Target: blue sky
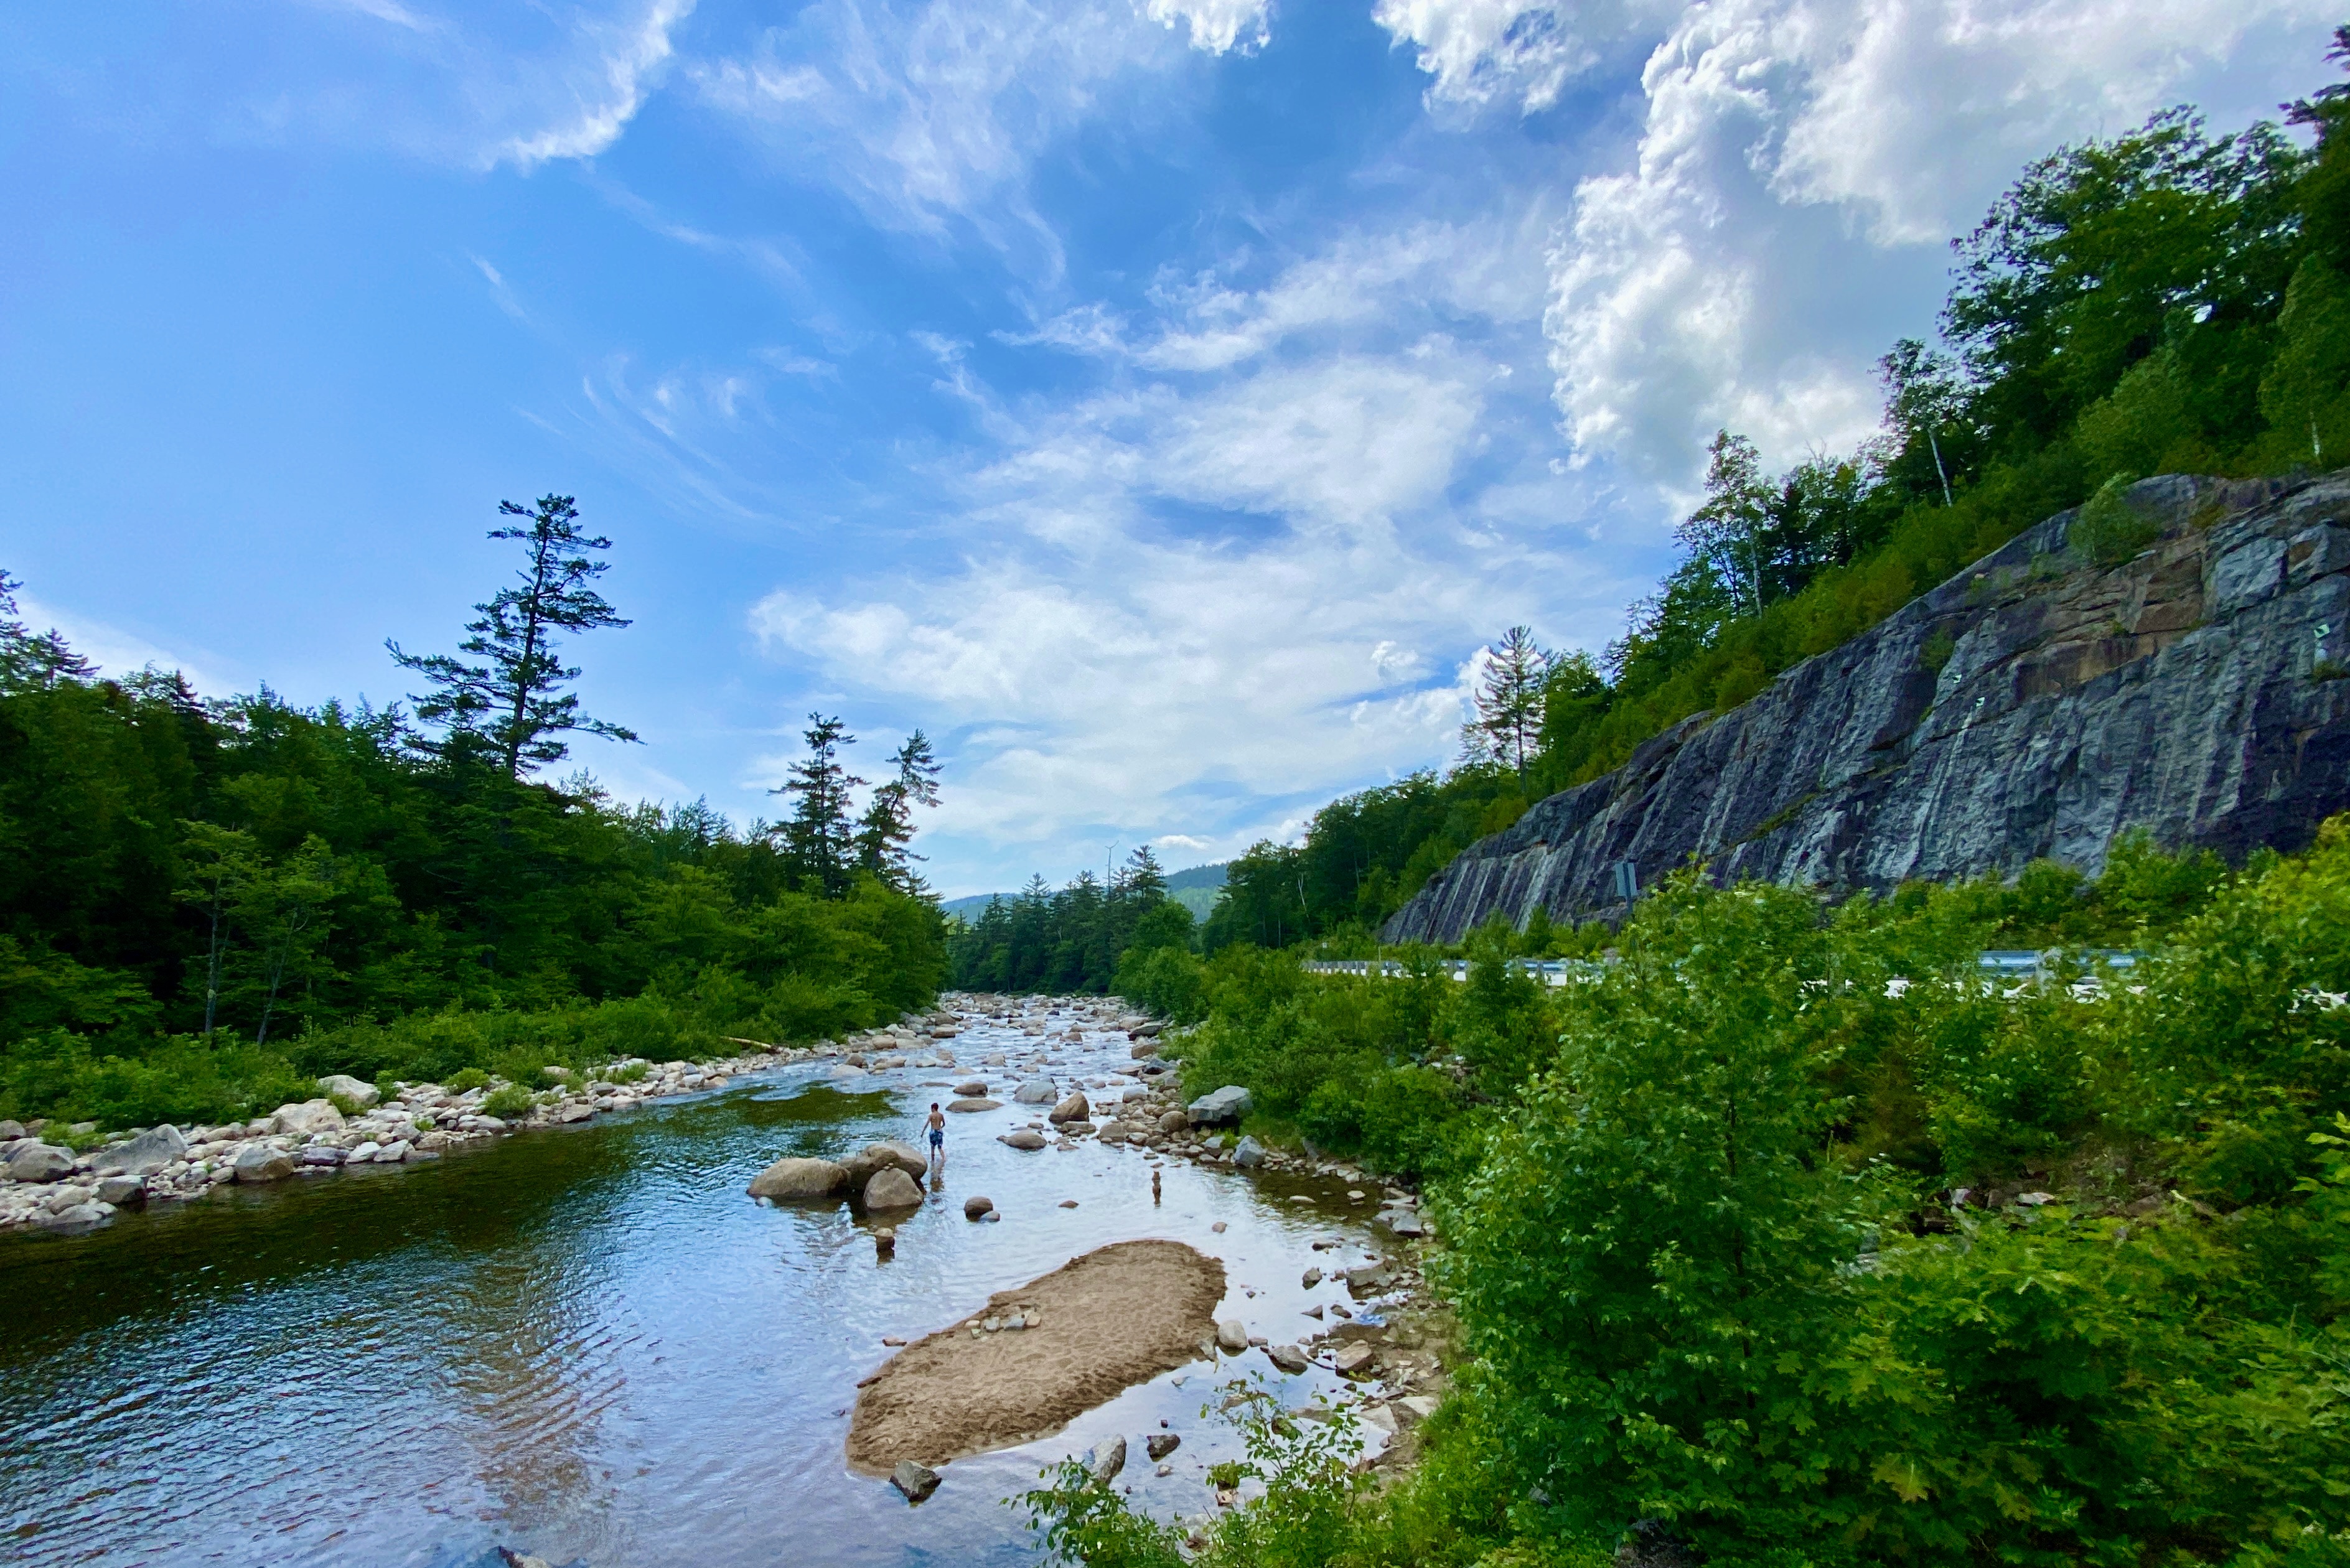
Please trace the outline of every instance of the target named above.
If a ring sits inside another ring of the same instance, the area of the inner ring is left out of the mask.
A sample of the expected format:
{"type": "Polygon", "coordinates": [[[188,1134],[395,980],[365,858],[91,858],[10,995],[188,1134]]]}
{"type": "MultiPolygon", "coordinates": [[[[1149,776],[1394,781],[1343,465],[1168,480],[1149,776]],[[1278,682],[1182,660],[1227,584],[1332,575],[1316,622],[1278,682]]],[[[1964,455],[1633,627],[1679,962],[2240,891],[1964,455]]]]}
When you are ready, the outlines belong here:
{"type": "Polygon", "coordinates": [[[1322,800],[1450,757],[1478,647],[1520,620],[1554,646],[1600,648],[1662,567],[1708,432],[1728,422],[1783,462],[1870,434],[1875,355],[1929,326],[1956,233],[2035,154],[2187,100],[2232,127],[2317,84],[2331,12],[2312,1],[1599,0],[1577,7],[1515,0],[972,0],[759,5],[717,0],[215,0],[203,6],[17,6],[1,16],[0,564],[25,580],[27,606],[112,669],[174,663],[213,693],[270,686],[297,701],[403,694],[381,642],[442,649],[507,564],[484,536],[500,500],[564,491],[616,545],[608,593],[637,624],[578,644],[589,711],[639,731],[641,747],[582,741],[576,756],[617,794],[764,812],[810,709],[844,715],[872,762],[918,723],[940,742],[947,795],[920,846],[949,896],[1067,875],[1147,841],[1179,867],[1292,834],[1322,800]]]}

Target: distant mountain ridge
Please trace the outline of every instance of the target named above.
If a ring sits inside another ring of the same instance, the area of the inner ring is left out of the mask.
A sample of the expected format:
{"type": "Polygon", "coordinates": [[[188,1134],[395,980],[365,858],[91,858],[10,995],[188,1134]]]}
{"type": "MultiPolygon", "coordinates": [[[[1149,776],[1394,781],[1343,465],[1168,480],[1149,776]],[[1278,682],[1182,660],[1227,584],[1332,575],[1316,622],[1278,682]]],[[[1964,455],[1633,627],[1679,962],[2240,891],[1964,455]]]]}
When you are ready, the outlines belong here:
{"type": "Polygon", "coordinates": [[[2113,538],[2110,517],[2085,528],[2082,508],[2050,517],[1846,644],[1798,664],[1736,710],[1694,715],[1641,747],[1623,768],[1537,803],[1513,826],[1468,847],[1385,923],[1383,940],[1454,942],[1496,912],[1521,927],[1537,905],[1557,920],[1622,910],[1616,869],[1628,861],[1642,887],[1696,858],[1721,882],[1749,878],[1844,892],[2017,870],[2045,856],[2096,876],[2117,833],[2142,828],[2168,847],[2210,846],[2238,861],[2253,847],[2302,848],[2323,819],[2350,804],[2350,469],[2311,480],[2235,482],[2170,475],[2139,482],[2125,493],[2134,537],[2113,538]]]}
{"type": "MultiPolygon", "coordinates": [[[[1224,888],[1228,862],[1218,862],[1190,867],[1169,874],[1167,879],[1170,898],[1188,908],[1197,920],[1204,921],[1224,888]]],[[[942,902],[941,909],[949,918],[974,920],[992,899],[1000,898],[1010,904],[1020,896],[1015,892],[970,895],[942,902]]]]}

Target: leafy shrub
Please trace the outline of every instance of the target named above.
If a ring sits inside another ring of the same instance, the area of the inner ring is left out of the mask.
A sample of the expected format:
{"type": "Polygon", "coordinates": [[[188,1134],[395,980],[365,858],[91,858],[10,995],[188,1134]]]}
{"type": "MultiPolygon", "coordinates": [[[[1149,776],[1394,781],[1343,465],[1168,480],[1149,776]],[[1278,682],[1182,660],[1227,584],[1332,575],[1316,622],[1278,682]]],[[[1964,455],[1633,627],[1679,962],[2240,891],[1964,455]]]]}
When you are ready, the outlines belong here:
{"type": "Polygon", "coordinates": [[[452,1094],[460,1095],[487,1086],[489,1075],[477,1067],[468,1067],[451,1075],[442,1081],[442,1086],[452,1094]]]}
{"type": "Polygon", "coordinates": [[[533,1094],[517,1084],[510,1083],[484,1097],[478,1107],[479,1114],[504,1119],[514,1119],[526,1115],[536,1106],[536,1101],[533,1094]]]}
{"type": "Polygon", "coordinates": [[[2137,476],[2125,472],[2110,477],[2082,507],[2067,533],[2067,542],[2085,559],[2104,566],[2116,566],[2130,559],[2160,535],[2159,526],[2138,514],[2127,499],[2126,491],[2137,476]]]}

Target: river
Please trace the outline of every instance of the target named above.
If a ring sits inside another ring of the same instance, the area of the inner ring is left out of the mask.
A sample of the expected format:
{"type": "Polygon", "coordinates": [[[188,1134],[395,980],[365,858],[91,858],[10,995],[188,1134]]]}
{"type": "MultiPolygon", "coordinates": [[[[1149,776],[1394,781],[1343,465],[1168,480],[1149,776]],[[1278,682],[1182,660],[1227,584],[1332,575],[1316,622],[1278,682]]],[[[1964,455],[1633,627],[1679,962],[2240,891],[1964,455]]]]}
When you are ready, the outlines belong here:
{"type": "MultiPolygon", "coordinates": [[[[964,1066],[834,1079],[828,1063],[802,1064],[572,1128],[537,1130],[418,1167],[353,1170],[158,1209],[86,1235],[0,1237],[0,1562],[64,1564],[392,1564],[493,1568],[502,1544],[561,1565],[1016,1563],[1035,1556],[1024,1514],[1003,1504],[1051,1461],[1125,1434],[1135,1500],[1163,1516],[1210,1510],[1205,1467],[1239,1452],[1236,1435],[1201,1412],[1222,1378],[1258,1372],[1295,1403],[1332,1396],[1335,1377],[1320,1368],[1281,1378],[1258,1352],[1222,1366],[1201,1362],[1130,1390],[1049,1439],[946,1465],[941,1489],[920,1507],[846,1467],[842,1447],[857,1383],[884,1359],[883,1334],[916,1337],[1089,1249],[1138,1236],[1180,1239],[1225,1261],[1230,1289],[1221,1311],[1280,1343],[1311,1327],[1305,1308],[1345,1296],[1300,1274],[1368,1258],[1362,1208],[1326,1183],[1251,1179],[1168,1159],[1155,1204],[1147,1154],[1098,1145],[1022,1154],[993,1140],[1035,1114],[1029,1106],[952,1117],[947,1179],[879,1260],[867,1223],[845,1206],[770,1207],[743,1196],[750,1177],[784,1154],[838,1154],[884,1136],[913,1139],[920,1112],[974,1071],[1010,1099],[1007,1070],[971,1066],[988,1052],[1035,1050],[1033,1039],[980,1023],[951,1042],[964,1066]],[[1163,1419],[1184,1439],[1160,1479],[1139,1450],[1163,1419]],[[1001,1222],[966,1221],[963,1198],[991,1196],[1001,1222]]],[[[1097,1079],[1129,1066],[1122,1035],[1114,1044],[1054,1045],[1056,1079],[1097,1079]]]]}

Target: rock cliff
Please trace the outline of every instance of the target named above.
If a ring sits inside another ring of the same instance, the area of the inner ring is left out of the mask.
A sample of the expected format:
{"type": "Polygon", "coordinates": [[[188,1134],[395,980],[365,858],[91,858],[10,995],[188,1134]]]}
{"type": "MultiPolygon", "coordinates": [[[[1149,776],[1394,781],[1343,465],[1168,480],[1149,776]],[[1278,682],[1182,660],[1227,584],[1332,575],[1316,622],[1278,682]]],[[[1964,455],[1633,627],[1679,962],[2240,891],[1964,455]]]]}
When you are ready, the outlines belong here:
{"type": "Polygon", "coordinates": [[[2016,869],[2048,856],[2096,874],[2116,833],[2143,827],[2166,846],[2209,846],[2235,859],[2256,846],[2301,846],[2325,815],[2350,806],[2350,470],[2304,482],[2230,482],[2168,476],[2140,482],[2126,498],[2160,535],[2126,563],[2101,567],[2067,545],[2078,513],[2053,516],[1848,643],[1794,667],[1736,711],[1693,716],[1647,743],[1618,771],[1538,803],[1512,828],[1474,844],[1388,920],[1384,940],[1453,942],[1497,909],[1521,924],[1538,904],[1561,920],[1621,908],[1612,867],[1629,860],[1643,885],[1696,857],[1721,881],[1754,878],[1846,891],[2016,869]]]}

